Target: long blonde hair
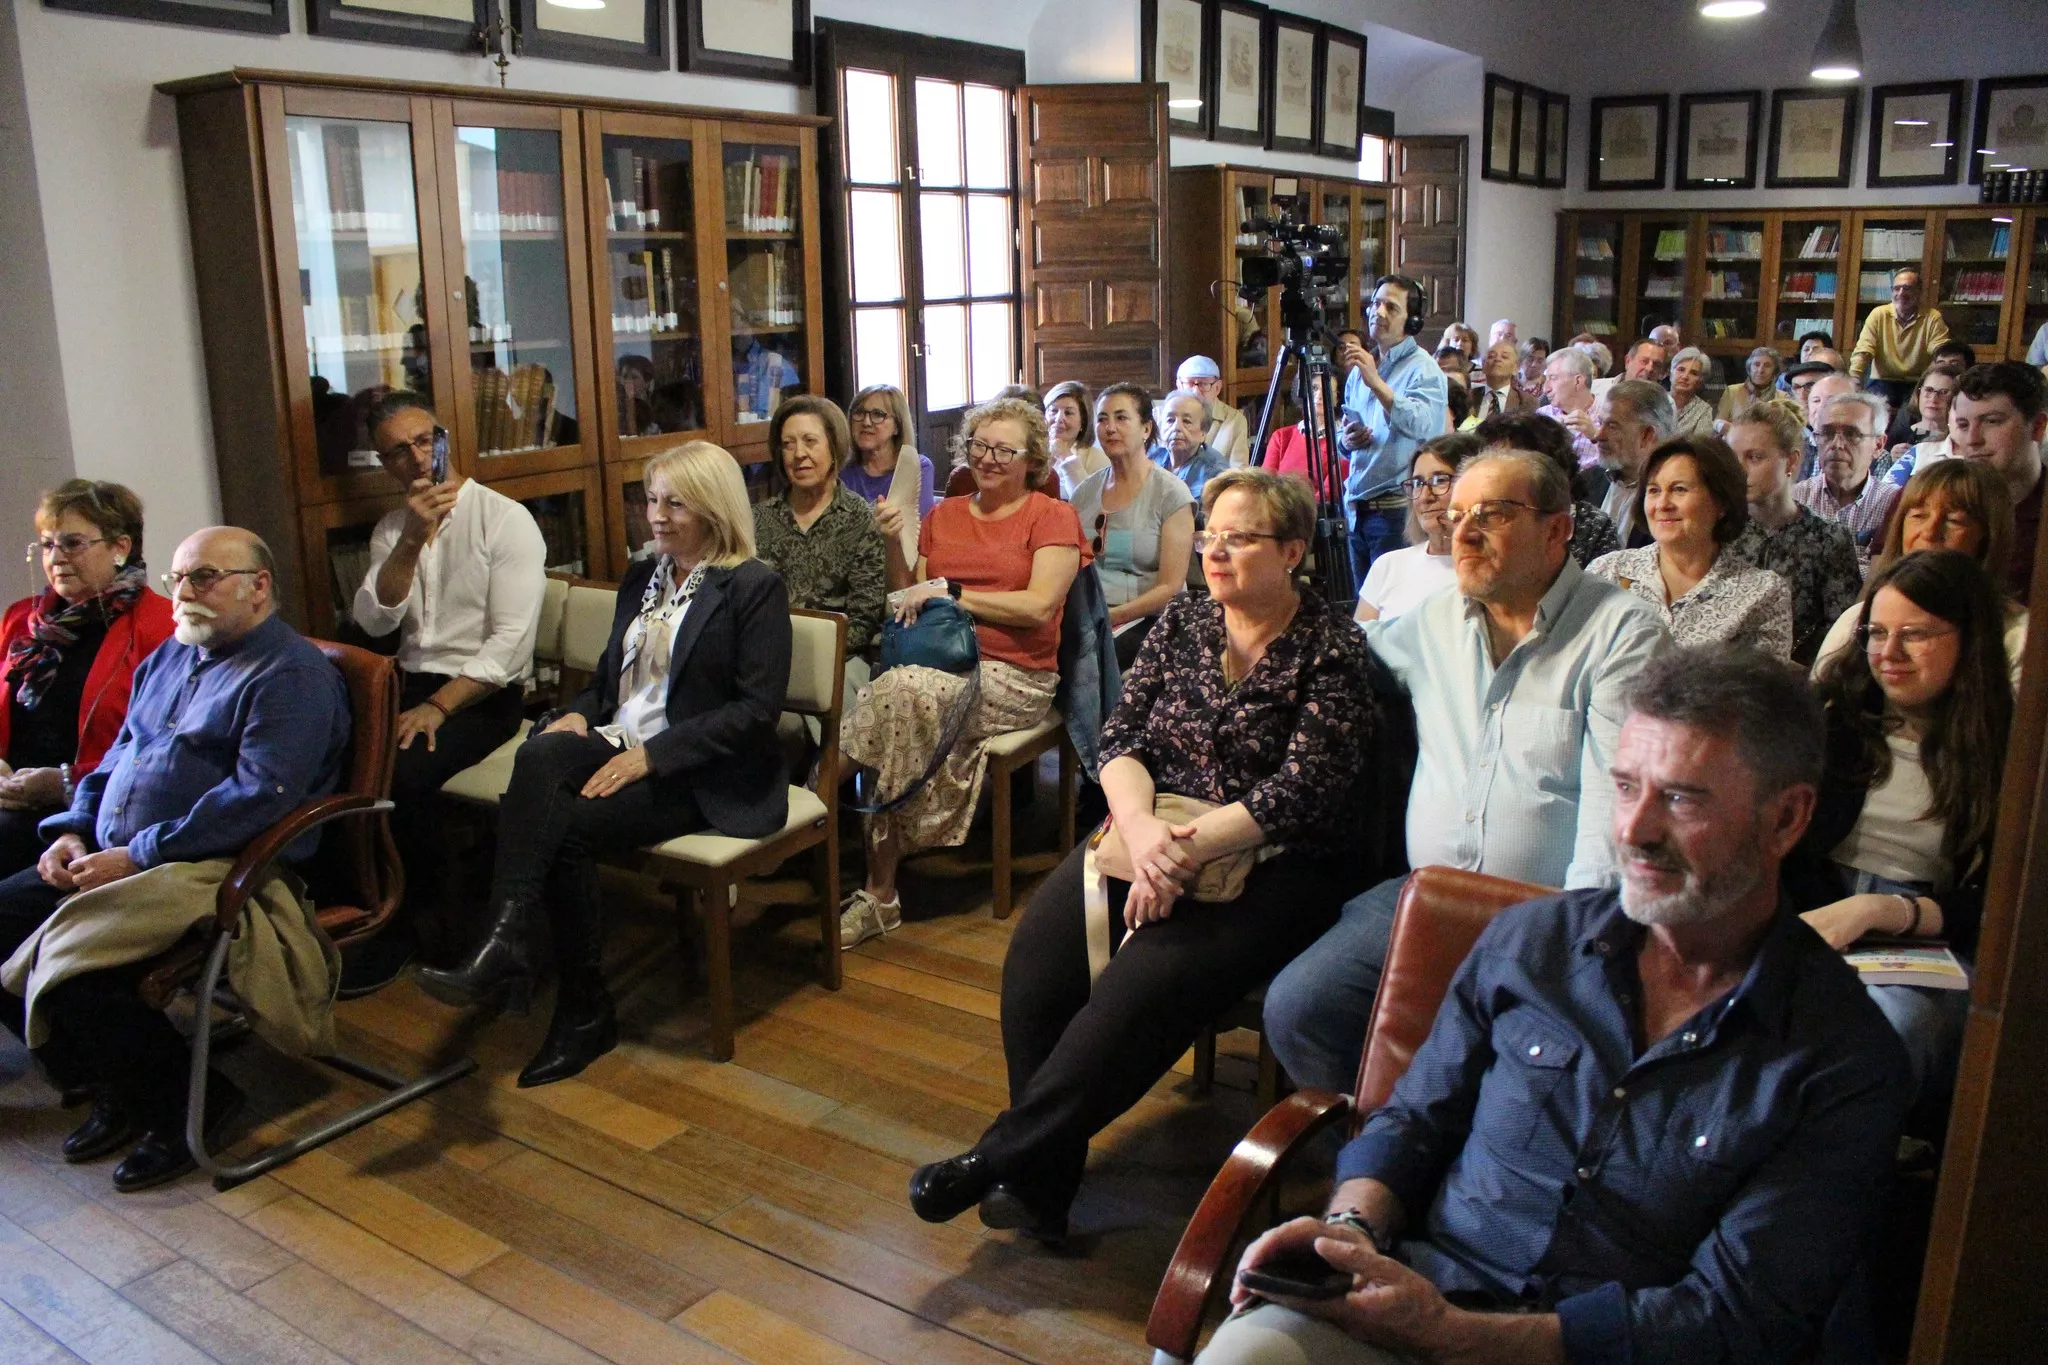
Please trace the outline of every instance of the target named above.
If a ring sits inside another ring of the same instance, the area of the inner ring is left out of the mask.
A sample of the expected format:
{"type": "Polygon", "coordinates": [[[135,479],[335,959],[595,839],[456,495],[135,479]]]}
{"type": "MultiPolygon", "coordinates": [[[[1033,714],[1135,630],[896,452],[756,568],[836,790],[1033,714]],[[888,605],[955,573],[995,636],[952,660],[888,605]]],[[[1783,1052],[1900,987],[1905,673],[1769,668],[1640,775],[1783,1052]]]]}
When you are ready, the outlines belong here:
{"type": "Polygon", "coordinates": [[[650,487],[657,473],[665,478],[671,490],[706,523],[709,538],[703,562],[714,567],[732,567],[756,555],[752,510],[738,463],[728,451],[710,442],[698,440],[650,456],[643,470],[643,486],[650,487]]]}

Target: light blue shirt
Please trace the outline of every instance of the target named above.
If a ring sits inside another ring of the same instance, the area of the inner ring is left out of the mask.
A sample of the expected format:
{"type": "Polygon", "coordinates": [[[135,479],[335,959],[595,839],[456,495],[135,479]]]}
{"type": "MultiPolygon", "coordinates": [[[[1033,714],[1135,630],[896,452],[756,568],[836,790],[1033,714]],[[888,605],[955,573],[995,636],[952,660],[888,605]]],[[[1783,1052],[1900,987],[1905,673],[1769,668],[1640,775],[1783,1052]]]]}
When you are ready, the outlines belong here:
{"type": "Polygon", "coordinates": [[[2027,354],[2027,363],[2037,366],[2048,365],[2048,323],[2043,323],[2032,340],[2027,354]]]}
{"type": "Polygon", "coordinates": [[[1613,584],[1591,576],[1569,559],[1539,605],[1533,627],[1496,668],[1492,660],[1483,606],[1452,587],[1440,591],[1398,618],[1365,623],[1367,642],[1407,689],[1415,708],[1420,750],[1407,810],[1406,843],[1411,867],[1440,865],[1565,888],[1609,885],[1617,879],[1610,831],[1613,791],[1610,769],[1623,716],[1622,689],[1669,641],[1650,605],[1613,584]]]}
{"type": "Polygon", "coordinates": [[[1230,468],[1227,458],[1205,441],[1190,457],[1186,464],[1178,467],[1174,465],[1170,447],[1163,444],[1154,447],[1148,452],[1151,461],[1172,473],[1184,484],[1198,505],[1197,516],[1199,521],[1200,515],[1199,505],[1207,481],[1230,468]]]}
{"type": "Polygon", "coordinates": [[[1404,337],[1379,361],[1379,374],[1396,398],[1390,410],[1366,385],[1356,369],[1346,379],[1342,410],[1370,431],[1373,441],[1363,452],[1353,452],[1345,490],[1346,516],[1355,528],[1357,502],[1396,492],[1407,475],[1417,446],[1446,432],[1447,380],[1430,355],[1421,351],[1412,337],[1404,337]]]}

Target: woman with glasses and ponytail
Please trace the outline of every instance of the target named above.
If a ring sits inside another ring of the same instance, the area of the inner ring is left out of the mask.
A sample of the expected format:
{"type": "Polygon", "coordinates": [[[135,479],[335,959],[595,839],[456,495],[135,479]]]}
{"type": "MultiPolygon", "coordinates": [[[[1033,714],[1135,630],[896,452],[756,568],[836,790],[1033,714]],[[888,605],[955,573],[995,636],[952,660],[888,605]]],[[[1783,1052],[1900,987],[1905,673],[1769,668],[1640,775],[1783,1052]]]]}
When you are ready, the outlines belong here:
{"type": "Polygon", "coordinates": [[[1416,449],[1404,487],[1410,501],[1408,545],[1380,556],[1373,563],[1360,590],[1354,619],[1360,622],[1397,616],[1437,591],[1455,585],[1450,528],[1443,517],[1458,470],[1485,447],[1480,437],[1467,433],[1455,433],[1434,438],[1416,449]]]}
{"type": "Polygon", "coordinates": [[[97,766],[125,721],[135,669],[173,630],[171,603],[148,586],[143,557],[143,507],[138,497],[122,485],[79,479],[43,495],[26,557],[48,586],[9,607],[0,619],[0,650],[6,662],[0,677],[0,751],[5,760],[0,778],[0,877],[34,866],[46,843],[36,833],[40,819],[68,805],[72,784],[97,766]]]}

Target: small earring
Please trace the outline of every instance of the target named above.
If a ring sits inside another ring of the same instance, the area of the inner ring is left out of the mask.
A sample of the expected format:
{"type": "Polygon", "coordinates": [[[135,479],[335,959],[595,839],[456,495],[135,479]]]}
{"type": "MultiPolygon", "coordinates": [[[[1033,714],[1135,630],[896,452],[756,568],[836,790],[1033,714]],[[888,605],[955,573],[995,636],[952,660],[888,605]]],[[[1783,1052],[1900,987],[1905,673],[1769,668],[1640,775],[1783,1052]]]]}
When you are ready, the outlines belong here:
{"type": "Polygon", "coordinates": [[[126,562],[125,556],[117,556],[115,562],[117,568],[124,567],[126,562]]]}

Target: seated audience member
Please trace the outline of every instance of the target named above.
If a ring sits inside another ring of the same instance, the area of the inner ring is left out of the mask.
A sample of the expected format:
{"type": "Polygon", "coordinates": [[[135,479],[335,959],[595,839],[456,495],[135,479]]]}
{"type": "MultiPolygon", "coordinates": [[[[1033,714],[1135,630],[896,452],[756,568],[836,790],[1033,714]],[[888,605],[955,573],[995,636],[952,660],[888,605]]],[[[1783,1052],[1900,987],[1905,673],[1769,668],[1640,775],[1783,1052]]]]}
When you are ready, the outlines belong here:
{"type": "Polygon", "coordinates": [[[818,395],[797,395],[779,404],[769,424],[769,449],[775,453],[776,495],[752,506],[755,552],[761,563],[781,574],[790,607],[840,613],[846,617],[846,683],[849,693],[866,681],[879,641],[887,591],[887,541],[869,504],[842,483],[836,472],[847,464],[851,438],[846,419],[834,402],[818,395]]]}
{"type": "Polygon", "coordinates": [[[1506,344],[1512,348],[1518,344],[1517,327],[1512,319],[1503,318],[1495,321],[1489,328],[1487,343],[1489,348],[1497,344],[1506,344]]]}
{"type": "Polygon", "coordinates": [[[1583,568],[1602,555],[1620,548],[1614,525],[1604,512],[1582,494],[1590,481],[1585,470],[1579,470],[1569,433],[1555,420],[1530,412],[1510,417],[1493,418],[1473,429],[1486,448],[1520,449],[1544,455],[1558,465],[1570,482],[1573,491],[1571,557],[1583,568]]]}
{"type": "Polygon", "coordinates": [[[48,588],[11,605],[0,620],[0,650],[6,660],[0,687],[0,877],[33,867],[45,847],[37,825],[67,805],[72,786],[97,768],[126,718],[136,667],[173,632],[171,603],[149,588],[142,552],[143,508],[135,493],[117,484],[74,479],[43,495],[36,512],[29,558],[39,563],[48,588]]]}
{"type": "MultiPolygon", "coordinates": [[[[1222,399],[1223,384],[1218,364],[1210,357],[1197,355],[1183,360],[1176,373],[1176,390],[1192,390],[1203,399],[1204,413],[1201,429],[1202,441],[1218,451],[1229,465],[1240,466],[1250,463],[1253,453],[1250,447],[1251,439],[1245,414],[1222,399]]],[[[1154,423],[1163,431],[1168,425],[1168,406],[1172,398],[1171,394],[1153,407],[1154,423]]]]}
{"type": "MultiPolygon", "coordinates": [[[[1199,500],[1206,481],[1230,467],[1225,457],[1204,441],[1205,405],[1199,394],[1191,390],[1176,390],[1165,400],[1166,418],[1164,425],[1154,432],[1158,442],[1148,450],[1151,462],[1169,471],[1182,482],[1194,500],[1199,500]]],[[[1125,386],[1132,393],[1143,395],[1144,391],[1136,385],[1125,386]]],[[[1098,395],[1098,442],[1102,437],[1099,422],[1101,403],[1098,395]]]]}
{"type": "Polygon", "coordinates": [[[1012,399],[1026,402],[1042,410],[1044,401],[1042,394],[1028,385],[1012,383],[998,390],[993,401],[1012,399]]]}
{"type": "Polygon", "coordinates": [[[1964,373],[1951,408],[1950,429],[1953,452],[1966,460],[1983,463],[2004,478],[2012,502],[2015,535],[2004,580],[2005,591],[2023,603],[2028,602],[2040,527],[2044,485],[2042,446],[2048,427],[2048,381],[2039,371],[2016,362],[1979,365],[1964,373]]]}
{"type": "Polygon", "coordinates": [[[1573,348],[1584,352],[1592,362],[1596,376],[1605,376],[1613,371],[1613,358],[1610,349],[1603,343],[1592,337],[1574,339],[1573,348]]]}
{"type": "Polygon", "coordinates": [[[1698,348],[1687,347],[1678,352],[1671,361],[1669,386],[1676,414],[1674,440],[1713,435],[1714,408],[1700,396],[1712,363],[1698,348]]]}
{"type": "MultiPolygon", "coordinates": [[[[901,857],[920,848],[960,845],[968,832],[986,771],[985,742],[995,735],[1036,725],[1050,707],[1056,687],[1061,620],[1069,589],[1079,570],[1086,539],[1073,508],[1032,488],[1051,476],[1042,408],[997,399],[968,411],[957,440],[976,484],[974,494],[942,500],[925,523],[918,562],[897,614],[913,622],[924,601],[948,594],[975,620],[980,656],[978,698],[956,742],[925,784],[901,806],[868,819],[866,883],[846,898],[841,914],[841,943],[848,947],[897,927],[902,921],[895,876],[901,857]]],[[[906,792],[925,772],[946,732],[946,714],[967,684],[966,678],[922,666],[903,666],[881,673],[859,696],[844,725],[843,748],[850,761],[877,772],[877,797],[887,802],[906,792]]]]}
{"type": "Polygon", "coordinates": [[[1449,324],[1444,330],[1442,338],[1455,344],[1464,356],[1466,373],[1470,372],[1478,357],[1480,347],[1479,336],[1474,328],[1461,321],[1449,324]]]}
{"type": "Polygon", "coordinates": [[[1414,281],[1391,275],[1378,278],[1369,302],[1370,345],[1350,345],[1337,358],[1348,371],[1339,415],[1339,442],[1350,459],[1344,498],[1353,581],[1362,581],[1374,558],[1403,544],[1408,501],[1400,489],[1416,446],[1444,432],[1446,380],[1409,332],[1408,322],[1426,307],[1424,291],[1414,281]]]}
{"type": "MultiPolygon", "coordinates": [[[[1459,471],[1447,512],[1458,592],[1436,594],[1394,620],[1365,622],[1367,642],[1412,698],[1420,751],[1405,817],[1409,866],[1444,865],[1548,885],[1598,886],[1616,875],[1607,830],[1613,791],[1605,777],[1621,719],[1620,690],[1668,640],[1651,606],[1570,561],[1569,487],[1554,461],[1533,452],[1484,453],[1459,471]]],[[[1265,995],[1265,1035],[1289,1075],[1301,1086],[1346,1091],[1354,1082],[1402,881],[1396,877],[1347,902],[1339,923],[1276,978],[1265,995]]]]}
{"type": "Polygon", "coordinates": [[[1457,580],[1451,557],[1451,532],[1442,515],[1449,505],[1451,488],[1459,469],[1482,451],[1483,439],[1473,434],[1459,433],[1436,438],[1420,447],[1411,463],[1406,489],[1411,502],[1410,545],[1377,558],[1360,589],[1354,619],[1361,623],[1400,615],[1441,589],[1455,586],[1457,580]]]}
{"type": "Polygon", "coordinates": [[[1621,548],[1636,548],[1650,543],[1650,531],[1636,516],[1641,473],[1652,451],[1671,439],[1676,413],[1664,388],[1646,381],[1624,381],[1603,395],[1593,409],[1593,426],[1599,459],[1595,465],[1581,468],[1580,495],[1596,503],[1613,524],[1621,548]]]}
{"type": "MultiPolygon", "coordinates": [[[[1926,371],[1938,370],[1958,377],[1977,363],[1975,351],[1969,344],[1951,339],[1933,350],[1926,371]]],[[[1917,386],[1909,400],[1895,411],[1887,437],[1888,447],[1919,440],[1914,430],[1921,422],[1917,386]]]]}
{"type": "Polygon", "coordinates": [[[1802,335],[1799,339],[1799,363],[1807,363],[1815,360],[1820,352],[1833,350],[1833,338],[1829,332],[1816,330],[1802,335]]]}
{"type": "Polygon", "coordinates": [[[1574,451],[1580,467],[1588,467],[1597,461],[1599,454],[1591,384],[1597,373],[1592,360],[1577,347],[1568,347],[1552,354],[1546,363],[1545,376],[1546,403],[1537,408],[1537,413],[1560,423],[1571,435],[1574,451]]]}
{"type": "MultiPolygon", "coordinates": [[[[2013,705],[2003,594],[1978,562],[1957,550],[1908,554],[1876,571],[1857,613],[1856,647],[1833,655],[1817,671],[1816,684],[1828,718],[1828,762],[1815,813],[1804,842],[1811,881],[1795,887],[1809,922],[1834,948],[1845,949],[1867,934],[1943,938],[1966,964],[1973,960],[2013,705]]],[[[1916,1095],[1946,1098],[1968,1006],[1968,992],[1876,984],[1869,991],[1906,1043],[1916,1095]]]]}
{"type": "Polygon", "coordinates": [[[839,472],[838,482],[871,507],[879,525],[885,519],[886,509],[895,509],[884,532],[899,539],[905,563],[914,562],[919,529],[936,501],[936,475],[931,460],[912,446],[913,422],[905,395],[892,385],[870,385],[859,391],[846,415],[853,445],[839,472]]]}
{"type": "Polygon", "coordinates": [[[369,430],[383,470],[406,500],[380,519],[371,533],[369,568],[353,599],[351,617],[373,639],[397,633],[401,691],[390,828],[406,873],[406,901],[386,928],[345,957],[340,999],[368,994],[394,981],[415,953],[415,921],[441,898],[448,851],[441,784],[485,758],[517,733],[522,720],[524,683],[531,677],[545,580],[546,543],[529,509],[476,480],[447,471],[435,482],[436,449],[445,451],[448,436],[425,401],[412,392],[394,391],[379,398],[369,413],[369,430]]]}
{"type": "MultiPolygon", "coordinates": [[[[1883,546],[1873,563],[1873,575],[1902,557],[1923,551],[1956,549],[1975,560],[2006,589],[1998,567],[2010,561],[2014,531],[2010,499],[2004,482],[1986,463],[1954,460],[1937,463],[1908,481],[1888,526],[1883,546]]],[[[2006,592],[2005,642],[2012,669],[2012,684],[2017,689],[2028,624],[2027,607],[2006,592]]],[[[1821,664],[1851,649],[1861,613],[1860,603],[1852,601],[1829,627],[1816,656],[1821,664]]]]}
{"type": "Polygon", "coordinates": [[[1726,423],[1733,420],[1737,414],[1756,404],[1778,396],[1777,380],[1781,367],[1779,356],[1772,346],[1760,346],[1753,349],[1745,364],[1745,378],[1743,383],[1728,386],[1723,392],[1715,413],[1716,420],[1726,423]]]}
{"type": "Polygon", "coordinates": [[[1547,340],[1541,337],[1532,337],[1518,348],[1518,361],[1515,379],[1517,388],[1532,407],[1543,399],[1543,377],[1550,349],[1547,340]]]}
{"type": "MultiPolygon", "coordinates": [[[[1834,398],[1859,391],[1856,382],[1838,368],[1820,373],[1804,386],[1805,415],[1807,423],[1806,448],[1800,482],[1806,482],[1818,477],[1820,464],[1820,428],[1824,423],[1827,406],[1834,398]]],[[[1888,468],[1890,457],[1879,440],[1879,454],[1873,457],[1873,473],[1881,478],[1888,468]],[[1884,468],[1877,467],[1882,460],[1884,468]]]]}
{"type": "Polygon", "coordinates": [[[1448,381],[1462,388],[1468,388],[1470,383],[1470,364],[1465,352],[1459,343],[1447,330],[1434,352],[1435,363],[1448,381]]]}
{"type": "MultiPolygon", "coordinates": [[[[1091,403],[1084,383],[1069,380],[1055,385],[1048,391],[1042,412],[1047,426],[1049,451],[1062,499],[1071,501],[1074,491],[1084,479],[1108,466],[1109,460],[1095,444],[1091,403]]],[[[914,536],[909,557],[914,560],[914,536]]]]}
{"type": "Polygon", "coordinates": [[[1891,450],[1892,464],[1885,477],[1896,486],[1902,487],[1916,469],[1950,458],[1953,453],[1948,434],[1948,422],[1951,405],[1962,371],[1938,361],[1922,377],[1914,392],[1914,403],[1900,418],[1911,417],[1910,426],[1901,434],[1899,421],[1895,420],[1891,433],[1899,435],[1891,450]]]}
{"type": "MultiPolygon", "coordinates": [[[[62,1089],[90,1087],[96,1097],[89,1117],[62,1145],[68,1162],[91,1161],[133,1144],[111,1178],[124,1193],[161,1184],[195,1168],[185,1140],[189,1055],[184,1035],[137,993],[147,961],[213,917],[219,887],[242,850],[303,803],[335,790],[346,757],[351,711],[343,679],[326,658],[273,611],[274,563],[263,541],[243,529],[215,526],[181,542],[165,578],[173,604],[176,634],[137,667],[124,728],[67,808],[42,822],[49,843],[36,866],[0,881],[0,1022],[32,1046],[62,1089]]],[[[332,951],[290,879],[280,876],[251,898],[239,931],[249,949],[229,955],[228,975],[256,1030],[285,1051],[331,1052],[332,951]]],[[[241,1104],[240,1091],[218,1071],[209,1075],[203,1127],[209,1144],[217,1141],[241,1104]]],[[[318,844],[311,832],[284,850],[286,864],[303,864],[318,844]]]]}
{"type": "Polygon", "coordinates": [[[1389,1098],[1341,1153],[1326,1218],[1295,1218],[1249,1245],[1239,1273],[1311,1249],[1353,1280],[1350,1293],[1317,1303],[1255,1294],[1240,1280],[1231,1291],[1237,1313],[1216,1331],[1200,1365],[1403,1365],[1410,1361],[1731,1362],[1777,1365],[1812,1359],[1821,1328],[1870,1251],[1907,1103],[1907,1063],[1897,1039],[1848,966],[1799,919],[1779,888],[1780,865],[1806,830],[1822,771],[1821,716],[1809,686],[1763,657],[1724,645],[1677,651],[1649,665],[1632,689],[1609,784],[1621,886],[1541,897],[1497,915],[1457,972],[1433,1028],[1389,1098]]]}
{"type": "MultiPolygon", "coordinates": [[[[1309,422],[1303,421],[1279,428],[1269,436],[1261,467],[1270,472],[1294,478],[1311,485],[1310,456],[1306,428],[1309,422]]],[[[1311,388],[1313,419],[1318,440],[1316,458],[1325,465],[1325,485],[1319,495],[1322,500],[1341,505],[1343,486],[1349,470],[1349,462],[1335,438],[1335,428],[1326,423],[1323,393],[1319,385],[1311,388]]]]}
{"type": "Polygon", "coordinates": [[[1466,424],[1470,416],[1472,401],[1469,390],[1464,384],[1446,379],[1446,409],[1444,434],[1449,434],[1457,431],[1466,424]]]}
{"type": "Polygon", "coordinates": [[[500,808],[496,858],[489,895],[492,921],[475,953],[459,969],[417,971],[425,992],[451,1005],[502,1003],[521,1013],[536,983],[543,941],[552,939],[558,993],[547,1036],[517,1080],[523,1089],[573,1077],[618,1044],[617,1021],[602,969],[603,922],[597,859],[601,853],[658,843],[699,828],[750,840],[781,829],[787,817],[787,775],[774,730],[785,696],[793,643],[783,578],[754,556],[753,524],[740,468],[725,449],[695,440],[651,457],[644,470],[647,518],[657,554],[631,567],[621,582],[609,640],[588,685],[567,710],[520,745],[500,808]]]}
{"type": "Polygon", "coordinates": [[[1596,379],[1591,386],[1595,398],[1602,396],[1617,383],[1627,380],[1643,381],[1660,386],[1664,385],[1669,371],[1665,350],[1655,342],[1645,338],[1634,343],[1625,355],[1622,375],[1596,379]]]}
{"type": "Polygon", "coordinates": [[[1262,471],[1232,470],[1209,484],[1203,562],[1211,594],[1176,598],[1147,639],[1104,734],[1102,781],[1134,878],[1104,877],[1107,923],[1090,926],[1087,848],[1075,848],[1034,895],[1009,947],[1003,972],[1002,1027],[1011,1101],[969,1152],[921,1168],[911,1181],[911,1206],[927,1221],[947,1221],[979,1202],[982,1223],[1052,1241],[1064,1236],[1091,1137],[1140,1099],[1216,1016],[1312,942],[1332,923],[1353,884],[1347,848],[1365,814],[1360,781],[1373,721],[1364,642],[1338,611],[1294,582],[1314,529],[1314,507],[1303,485],[1262,471]],[[1251,863],[1240,894],[1226,902],[1201,899],[1196,879],[1222,858],[1251,863]],[[1190,798],[1213,806],[1190,820],[1183,808],[1155,809],[1164,796],[1190,798]],[[1092,962],[1091,937],[1098,934],[1111,956],[1092,962]]]}
{"type": "Polygon", "coordinates": [[[1863,581],[1853,544],[1844,528],[1799,505],[1792,496],[1792,481],[1800,459],[1802,424],[1791,402],[1775,399],[1740,410],[1729,426],[1728,441],[1745,474],[1748,522],[1726,549],[1731,557],[1781,576],[1790,590],[1792,618],[1791,661],[1809,667],[1831,622],[1857,601],[1863,581]]]}
{"type": "Polygon", "coordinates": [[[1516,385],[1516,350],[1509,341],[1497,341],[1488,347],[1483,360],[1483,368],[1474,392],[1475,403],[1473,413],[1467,422],[1474,424],[1499,416],[1511,416],[1533,410],[1534,405],[1516,385]]]}
{"type": "MultiPolygon", "coordinates": [[[[1147,394],[1135,384],[1112,384],[1097,397],[1097,441],[1109,460],[1109,467],[1083,480],[1070,500],[1084,536],[1088,537],[1114,631],[1119,669],[1128,669],[1158,613],[1187,586],[1195,519],[1194,500],[1186,485],[1147,458],[1144,437],[1147,394]]],[[[1197,399],[1183,395],[1173,404],[1183,417],[1190,416],[1197,399]]],[[[1182,436],[1193,440],[1193,431],[1183,428],[1182,436]]]]}
{"type": "Polygon", "coordinates": [[[1886,419],[1885,399],[1872,391],[1852,391],[1814,399],[1817,421],[1810,423],[1818,440],[1818,473],[1793,488],[1794,499],[1847,531],[1855,544],[1860,562],[1867,564],[1899,493],[1874,467],[1886,419]]]}
{"type": "Polygon", "coordinates": [[[1636,519],[1650,528],[1652,545],[1615,552],[1593,562],[1587,572],[1616,583],[1658,610],[1676,645],[1731,642],[1786,660],[1794,642],[1791,597],[1786,581],[1773,572],[1750,565],[1728,549],[1748,522],[1744,469],[1724,441],[1709,437],[1670,441],[1651,454],[1640,481],[1636,519]]]}

